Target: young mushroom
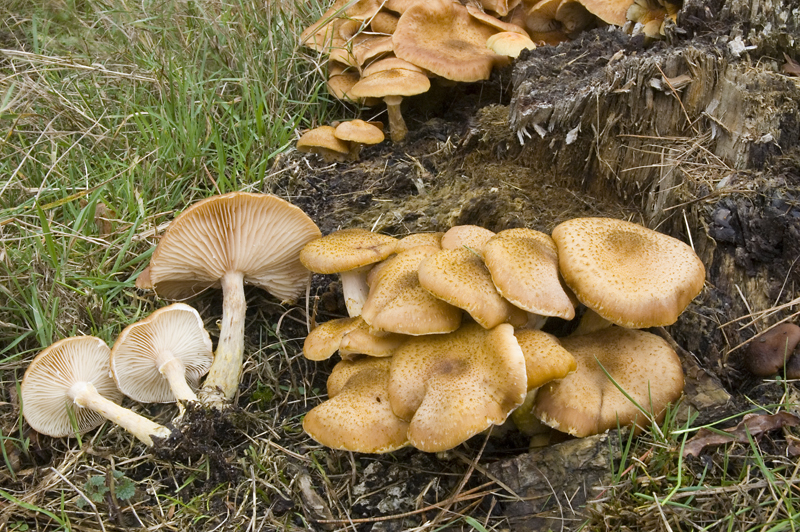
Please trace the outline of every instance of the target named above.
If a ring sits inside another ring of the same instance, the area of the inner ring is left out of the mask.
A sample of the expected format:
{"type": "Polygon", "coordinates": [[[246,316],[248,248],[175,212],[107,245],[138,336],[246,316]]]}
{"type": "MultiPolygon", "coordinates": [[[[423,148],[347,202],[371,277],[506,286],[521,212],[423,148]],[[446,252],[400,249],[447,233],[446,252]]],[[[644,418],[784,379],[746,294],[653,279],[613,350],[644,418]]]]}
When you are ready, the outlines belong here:
{"type": "Polygon", "coordinates": [[[81,434],[98,426],[106,419],[118,424],[148,446],[153,446],[153,437],[168,438],[172,432],[167,428],[118,405],[123,397],[109,373],[109,348],[101,339],[91,336],[66,338],[51,345],[36,356],[25,372],[21,386],[22,412],[29,425],[38,432],[55,437],[69,436],[75,433],[81,434]]]}
{"type": "Polygon", "coordinates": [[[111,350],[110,359],[111,372],[117,385],[122,392],[136,401],[162,403],[177,401],[182,412],[184,408],[183,403],[198,400],[194,390],[198,387],[199,379],[208,372],[213,360],[212,343],[198,312],[190,306],[182,303],[175,303],[154,312],[148,317],[125,328],[120,334],[111,350]]]}
{"type": "Polygon", "coordinates": [[[221,287],[223,294],[222,320],[216,354],[207,378],[198,396],[203,403],[220,407],[232,399],[238,388],[244,353],[245,284],[260,287],[282,301],[293,301],[303,292],[310,275],[300,262],[299,255],[303,245],[321,236],[316,224],[299,208],[275,196],[240,192],[207,198],[193,205],[172,222],[153,253],[150,264],[150,280],[158,297],[170,299],[188,298],[212,287],[221,287]]]}

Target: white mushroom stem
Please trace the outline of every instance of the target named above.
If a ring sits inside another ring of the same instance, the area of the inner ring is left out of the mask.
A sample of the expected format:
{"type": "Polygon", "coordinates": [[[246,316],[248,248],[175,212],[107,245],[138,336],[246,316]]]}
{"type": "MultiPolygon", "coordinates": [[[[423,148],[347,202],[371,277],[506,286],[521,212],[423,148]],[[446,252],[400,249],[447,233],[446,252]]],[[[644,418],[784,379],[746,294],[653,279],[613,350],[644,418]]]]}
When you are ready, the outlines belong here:
{"type": "Polygon", "coordinates": [[[401,108],[402,96],[387,96],[383,98],[387,106],[387,110],[390,130],[390,136],[393,142],[398,143],[403,142],[408,132],[407,127],[401,113],[401,108]]]}
{"type": "Polygon", "coordinates": [[[235,271],[226,273],[221,280],[223,295],[223,306],[219,340],[214,359],[203,387],[198,394],[202,403],[220,408],[232,399],[237,391],[242,369],[244,349],[244,327],[246,308],[243,274],[235,271]]]}
{"type": "Polygon", "coordinates": [[[369,287],[367,283],[367,274],[373,265],[369,265],[340,273],[341,277],[343,295],[348,313],[349,317],[356,317],[361,315],[361,311],[369,292],[369,287]]]}
{"type": "Polygon", "coordinates": [[[184,363],[179,359],[168,354],[169,358],[160,363],[158,370],[167,380],[181,410],[183,410],[181,403],[189,401],[197,401],[198,399],[196,395],[186,381],[186,372],[184,363]]]}
{"type": "Polygon", "coordinates": [[[77,383],[70,388],[68,395],[76,405],[95,411],[110,421],[122,427],[148,446],[153,446],[152,436],[163,438],[169,437],[171,432],[168,428],[147,419],[107,399],[99,394],[91,382],[83,381],[77,383]]]}

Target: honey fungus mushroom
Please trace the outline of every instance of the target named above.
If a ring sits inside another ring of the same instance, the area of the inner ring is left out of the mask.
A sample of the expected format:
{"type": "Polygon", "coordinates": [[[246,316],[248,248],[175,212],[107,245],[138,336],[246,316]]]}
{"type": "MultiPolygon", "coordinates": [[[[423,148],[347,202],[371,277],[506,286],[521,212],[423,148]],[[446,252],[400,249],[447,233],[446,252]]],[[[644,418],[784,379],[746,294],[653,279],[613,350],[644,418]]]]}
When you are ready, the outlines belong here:
{"type": "Polygon", "coordinates": [[[153,446],[153,437],[165,438],[170,436],[171,430],[118,405],[123,397],[109,373],[109,361],[110,349],[101,339],[90,336],[65,338],[53,344],[38,354],[27,368],[21,384],[22,412],[29,425],[38,432],[55,437],[62,437],[85,432],[98,426],[106,419],[122,427],[148,446],[153,446]]]}
{"type": "Polygon", "coordinates": [[[311,275],[299,260],[300,249],[308,242],[321,236],[315,223],[299,208],[273,195],[235,192],[205,199],[191,206],[172,222],[153,253],[149,267],[149,280],[158,296],[169,299],[185,299],[210,288],[222,287],[223,301],[220,335],[215,357],[206,380],[198,396],[203,403],[221,407],[233,398],[238,388],[244,353],[245,284],[260,287],[282,301],[291,301],[299,297],[311,275]]]}

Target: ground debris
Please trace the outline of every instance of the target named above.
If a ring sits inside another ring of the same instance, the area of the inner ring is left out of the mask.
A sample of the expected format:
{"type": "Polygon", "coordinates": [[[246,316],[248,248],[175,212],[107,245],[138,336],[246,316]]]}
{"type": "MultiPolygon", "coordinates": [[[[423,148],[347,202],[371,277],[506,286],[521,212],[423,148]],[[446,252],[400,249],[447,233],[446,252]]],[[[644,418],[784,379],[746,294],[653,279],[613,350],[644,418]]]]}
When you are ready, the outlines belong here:
{"type": "Polygon", "coordinates": [[[705,428],[700,429],[696,435],[685,444],[683,452],[684,456],[699,456],[704,447],[721,445],[733,442],[747,443],[751,437],[756,439],[763,433],[786,426],[797,426],[800,422],[800,417],[788,412],[781,412],[771,415],[759,415],[753,414],[745,415],[742,421],[734,427],[722,431],[705,428]]]}

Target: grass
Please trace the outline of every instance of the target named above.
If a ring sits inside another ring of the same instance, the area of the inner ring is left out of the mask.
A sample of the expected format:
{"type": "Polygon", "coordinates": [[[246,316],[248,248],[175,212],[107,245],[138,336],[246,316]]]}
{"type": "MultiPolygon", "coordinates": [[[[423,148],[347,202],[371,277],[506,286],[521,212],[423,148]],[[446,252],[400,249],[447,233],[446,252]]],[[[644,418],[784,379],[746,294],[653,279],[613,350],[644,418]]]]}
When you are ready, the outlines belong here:
{"type": "MultiPolygon", "coordinates": [[[[403,528],[493,530],[505,527],[504,517],[477,506],[483,499],[508,497],[462,463],[408,451],[377,457],[327,452],[302,434],[300,418],[322,393],[326,369],[298,357],[306,320],[298,308],[284,308],[258,291],[249,292],[246,378],[237,423],[248,430],[225,432],[226,427],[212,427],[215,438],[199,438],[204,446],[180,457],[155,454],[108,424],[77,439],[48,439],[27,429],[18,411],[19,380],[35,353],[63,336],[94,334],[111,344],[123,327],[149,314],[158,303],[134,290],[134,278],[146,266],[158,235],[175,214],[199,199],[230,190],[264,191],[274,186],[273,163],[293,143],[298,131],[350,113],[326,95],[317,58],[296,44],[296,36],[325,10],[314,1],[49,0],[43,3],[7,0],[0,9],[0,361],[0,530],[120,530],[142,525],[152,529],[305,530],[312,520],[333,517],[336,529],[365,529],[376,522],[372,517],[350,519],[351,515],[371,514],[388,491],[404,505],[387,513],[407,513],[403,528]],[[313,478],[314,493],[301,488],[305,477],[313,478]],[[448,501],[449,511],[439,511],[439,502],[448,501]],[[330,515],[312,512],[321,505],[330,515]]],[[[628,441],[606,497],[591,506],[596,511],[584,529],[641,530],[795,530],[798,510],[797,465],[782,453],[783,441],[762,440],[733,445],[702,460],[682,460],[680,446],[697,428],[669,416],[662,429],[628,441]]],[[[214,335],[220,300],[212,294],[194,302],[214,335]]],[[[171,407],[128,405],[159,422],[167,422],[174,414],[171,407]]],[[[461,450],[474,460],[482,451],[467,444],[461,450]]],[[[780,404],[796,408],[788,389],[780,404]]]]}

